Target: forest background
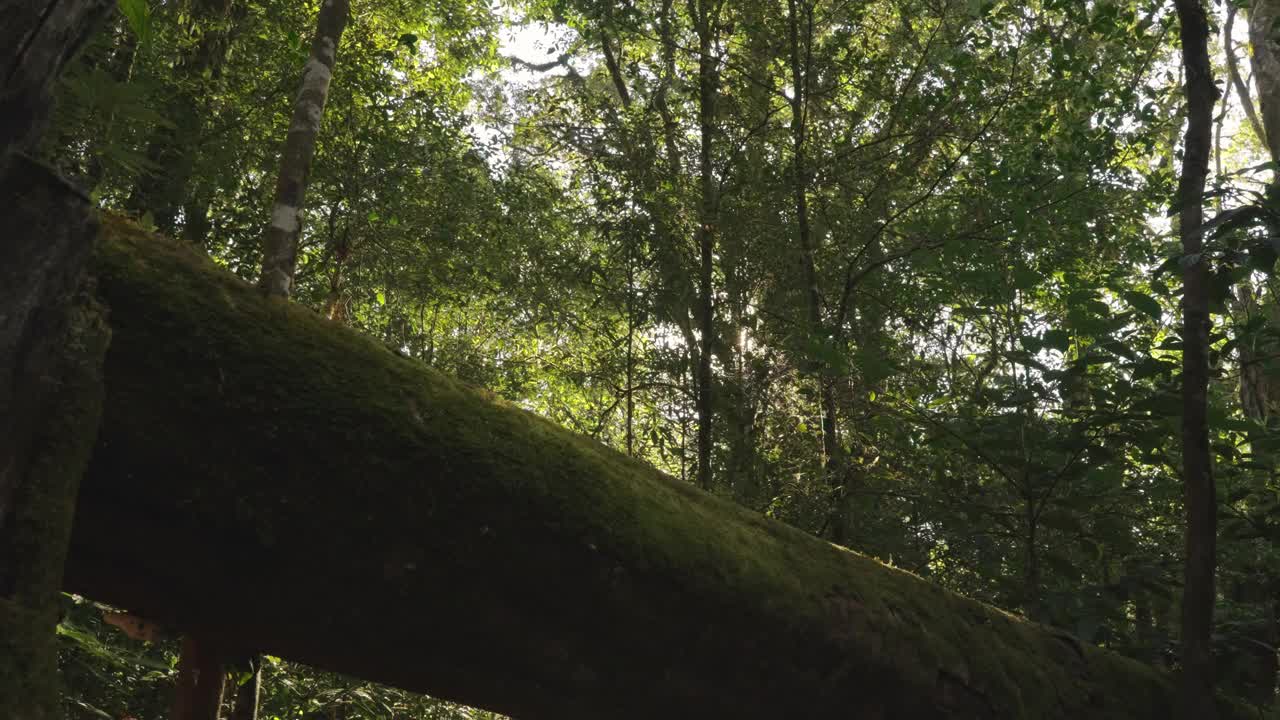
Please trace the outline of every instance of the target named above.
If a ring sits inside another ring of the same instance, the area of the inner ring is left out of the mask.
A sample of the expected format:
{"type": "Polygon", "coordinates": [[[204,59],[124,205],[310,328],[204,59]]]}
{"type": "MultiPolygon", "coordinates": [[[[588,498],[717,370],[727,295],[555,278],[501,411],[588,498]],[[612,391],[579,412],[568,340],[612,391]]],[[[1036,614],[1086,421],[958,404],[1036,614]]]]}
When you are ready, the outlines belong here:
{"type": "MultiPolygon", "coordinates": [[[[756,511],[1127,655],[1177,668],[1183,532],[1180,273],[1191,262],[1208,267],[1210,308],[1208,422],[1217,488],[1218,588],[1212,639],[1218,685],[1261,706],[1275,703],[1280,616],[1276,457],[1280,449],[1280,323],[1269,189],[1277,166],[1265,138],[1280,104],[1280,76],[1266,50],[1280,3],[1265,0],[1213,7],[1211,57],[1222,94],[1215,108],[1203,252],[1184,253],[1174,220],[1186,112],[1174,6],[1152,1],[847,0],[426,2],[354,2],[341,32],[300,216],[297,268],[285,289],[294,300],[414,357],[756,511]]],[[[121,0],[118,11],[66,74],[44,152],[100,204],[187,241],[247,280],[258,280],[291,118],[320,5],[269,0],[121,0]]],[[[62,631],[69,717],[164,718],[178,653],[175,641],[132,641],[104,623],[100,606],[70,597],[62,631]]],[[[485,717],[483,713],[265,658],[263,718],[485,717]]]]}

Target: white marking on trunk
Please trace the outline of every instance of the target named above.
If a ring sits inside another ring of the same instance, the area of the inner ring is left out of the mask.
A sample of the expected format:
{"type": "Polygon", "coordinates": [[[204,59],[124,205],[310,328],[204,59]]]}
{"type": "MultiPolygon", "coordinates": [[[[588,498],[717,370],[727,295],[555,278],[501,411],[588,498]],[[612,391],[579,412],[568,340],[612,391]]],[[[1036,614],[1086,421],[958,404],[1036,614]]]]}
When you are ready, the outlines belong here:
{"type": "Polygon", "coordinates": [[[301,86],[297,100],[294,121],[291,125],[291,130],[301,130],[311,132],[318,132],[321,117],[331,78],[329,67],[313,56],[305,66],[301,86]]]}
{"type": "Polygon", "coordinates": [[[313,59],[318,58],[323,61],[326,66],[326,73],[334,63],[336,55],[336,44],[333,38],[327,36],[323,36],[317,39],[318,47],[313,49],[313,59]]]}
{"type": "Polygon", "coordinates": [[[299,217],[300,213],[299,208],[284,204],[278,204],[273,208],[271,226],[287,234],[292,234],[297,232],[300,227],[300,222],[299,217]]]}

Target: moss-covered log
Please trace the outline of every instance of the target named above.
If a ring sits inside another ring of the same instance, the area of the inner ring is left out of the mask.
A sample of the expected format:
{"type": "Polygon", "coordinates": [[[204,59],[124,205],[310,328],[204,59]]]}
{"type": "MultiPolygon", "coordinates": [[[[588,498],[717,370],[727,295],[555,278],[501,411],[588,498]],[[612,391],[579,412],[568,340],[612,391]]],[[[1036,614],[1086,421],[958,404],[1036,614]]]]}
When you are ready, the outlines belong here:
{"type": "Polygon", "coordinates": [[[1151,668],[1078,642],[751,513],[423,367],[300,307],[261,298],[253,289],[173,244],[109,219],[95,269],[113,320],[103,432],[83,488],[68,573],[68,587],[189,631],[220,638],[237,651],[262,651],[528,718],[1036,718],[1168,718],[1175,695],[1169,678],[1151,668]]]}

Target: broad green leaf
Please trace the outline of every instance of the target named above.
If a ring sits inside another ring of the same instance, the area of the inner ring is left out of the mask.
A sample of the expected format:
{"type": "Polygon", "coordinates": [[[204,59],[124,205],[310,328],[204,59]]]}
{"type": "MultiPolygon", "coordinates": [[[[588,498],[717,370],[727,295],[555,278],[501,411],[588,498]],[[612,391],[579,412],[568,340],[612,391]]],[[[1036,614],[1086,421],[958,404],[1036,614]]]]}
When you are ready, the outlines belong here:
{"type": "Polygon", "coordinates": [[[118,0],[118,6],[121,13],[125,18],[128,25],[137,37],[139,47],[149,47],[152,40],[152,19],[147,0],[118,0]]]}
{"type": "Polygon", "coordinates": [[[1134,308],[1150,317],[1157,322],[1161,321],[1163,314],[1161,305],[1155,298],[1148,294],[1136,291],[1128,291],[1123,294],[1124,299],[1134,308]]]}
{"type": "Polygon", "coordinates": [[[1064,330],[1058,329],[1046,331],[1042,336],[1041,341],[1044,347],[1060,351],[1065,352],[1069,349],[1071,341],[1070,333],[1064,330]]]}
{"type": "Polygon", "coordinates": [[[1083,533],[1084,529],[1078,514],[1064,508],[1051,508],[1040,514],[1039,524],[1046,527],[1067,532],[1083,533]]]}

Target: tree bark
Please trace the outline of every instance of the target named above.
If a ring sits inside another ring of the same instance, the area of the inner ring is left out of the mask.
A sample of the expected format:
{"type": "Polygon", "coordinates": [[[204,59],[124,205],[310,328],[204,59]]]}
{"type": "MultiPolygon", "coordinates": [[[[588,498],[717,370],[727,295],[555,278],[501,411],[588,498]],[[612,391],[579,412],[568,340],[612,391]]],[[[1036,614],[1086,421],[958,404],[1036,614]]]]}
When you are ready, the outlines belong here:
{"type": "Polygon", "coordinates": [[[230,720],[257,720],[258,716],[262,676],[262,669],[261,658],[250,658],[250,676],[247,681],[237,687],[236,697],[233,711],[230,720]]]}
{"type": "Polygon", "coordinates": [[[210,639],[187,633],[183,640],[174,699],[169,720],[218,720],[222,704],[226,677],[225,667],[223,661],[224,653],[210,639]]]}
{"type": "Polygon", "coordinates": [[[349,16],[349,0],[323,0],[317,19],[317,30],[312,44],[310,57],[303,70],[300,89],[295,103],[291,124],[282,154],[270,222],[265,232],[260,289],[269,296],[288,297],[291,293],[294,279],[306,189],[339,44],[349,16]]]}
{"type": "Polygon", "coordinates": [[[713,160],[714,136],[716,129],[716,102],[718,91],[718,63],[714,53],[716,13],[711,7],[715,0],[691,0],[690,7],[694,15],[699,44],[698,71],[698,109],[700,140],[699,154],[700,202],[697,238],[699,250],[698,319],[700,342],[697,371],[697,481],[700,488],[710,489],[712,485],[712,470],[714,406],[712,362],[715,340],[714,260],[717,223],[717,206],[713,160]]]}
{"type": "MultiPolygon", "coordinates": [[[[112,312],[114,337],[105,365],[107,394],[102,432],[82,490],[66,588],[225,643],[530,719],[693,717],[1061,718],[1168,718],[1177,696],[1170,678],[1144,665],[1044,629],[745,510],[404,358],[303,308],[270,302],[184,245],[156,238],[112,217],[95,262],[100,291],[112,312]]],[[[1258,717],[1224,702],[1225,717],[1258,717]]]]}
{"type": "Polygon", "coordinates": [[[1217,501],[1210,452],[1207,407],[1209,333],[1208,268],[1202,253],[1203,194],[1209,165],[1213,107],[1217,99],[1208,52],[1209,24],[1202,0],[1177,0],[1188,112],[1182,168],[1178,188],[1179,229],[1184,257],[1182,392],[1182,459],[1186,523],[1185,562],[1181,633],[1182,691],[1181,716],[1193,720],[1212,720],[1215,716],[1213,697],[1214,676],[1211,641],[1215,595],[1217,501]]]}
{"type": "Polygon", "coordinates": [[[1276,34],[1274,26],[1280,18],[1280,0],[1254,0],[1249,12],[1249,29],[1250,41],[1253,48],[1252,65],[1258,89],[1258,98],[1265,137],[1259,137],[1270,151],[1273,160],[1277,159],[1276,149],[1280,144],[1280,38],[1276,34]]]}
{"type": "Polygon", "coordinates": [[[106,0],[0,0],[0,16],[5,20],[0,25],[0,160],[11,151],[32,150],[45,129],[52,101],[53,88],[65,65],[75,56],[112,5],[106,0]]]}
{"type": "Polygon", "coordinates": [[[1250,126],[1258,139],[1264,146],[1268,145],[1267,134],[1254,106],[1252,97],[1245,82],[1240,74],[1233,39],[1235,18],[1239,8],[1229,2],[1226,9],[1226,17],[1223,33],[1224,52],[1228,77],[1237,95],[1250,126]]]}
{"type": "MultiPolygon", "coordinates": [[[[788,0],[788,26],[792,96],[790,101],[793,162],[793,194],[797,241],[801,254],[809,337],[809,352],[825,347],[828,340],[822,319],[821,296],[808,208],[807,105],[812,27],[812,7],[804,7],[804,30],[802,39],[801,27],[802,19],[798,0],[788,0]]],[[[838,467],[839,440],[836,427],[834,393],[826,373],[827,365],[820,357],[811,359],[807,363],[816,378],[821,416],[824,467],[829,470],[838,467]]]]}
{"type": "Polygon", "coordinates": [[[105,0],[28,1],[0,0],[0,149],[0,699],[6,716],[15,720],[53,720],[61,715],[54,628],[59,616],[59,591],[77,489],[98,427],[102,400],[101,363],[108,336],[94,305],[80,294],[84,268],[96,234],[96,219],[87,197],[51,170],[19,154],[36,146],[44,131],[52,103],[52,89],[65,65],[78,51],[110,7],[105,0]]]}
{"type": "Polygon", "coordinates": [[[0,709],[13,720],[52,720],[60,717],[55,629],[59,617],[63,562],[70,537],[77,489],[96,435],[101,411],[101,361],[108,335],[93,304],[79,295],[83,272],[97,229],[89,199],[49,169],[21,156],[0,158],[0,339],[0,709]]]}

